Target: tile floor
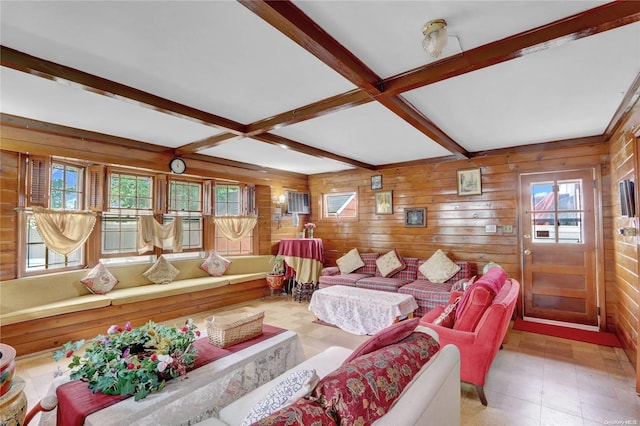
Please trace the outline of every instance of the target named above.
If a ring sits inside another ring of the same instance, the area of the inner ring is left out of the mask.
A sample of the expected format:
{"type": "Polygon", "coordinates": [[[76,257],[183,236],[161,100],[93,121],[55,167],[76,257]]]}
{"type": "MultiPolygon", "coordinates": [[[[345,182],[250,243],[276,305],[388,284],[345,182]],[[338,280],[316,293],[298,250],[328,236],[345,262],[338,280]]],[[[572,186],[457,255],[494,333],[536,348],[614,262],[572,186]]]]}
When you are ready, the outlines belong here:
{"type": "MultiPolygon", "coordinates": [[[[498,354],[489,373],[485,390],[488,400],[488,407],[481,406],[473,385],[461,384],[462,425],[568,425],[640,425],[640,398],[634,389],[635,373],[623,350],[512,330],[508,342],[498,354]]],[[[314,315],[308,311],[306,302],[296,302],[281,296],[225,308],[225,310],[242,306],[258,306],[265,310],[265,322],[295,331],[299,334],[308,358],[329,346],[336,345],[355,348],[368,337],[349,334],[339,329],[313,323],[314,315]]],[[[54,363],[49,352],[17,359],[17,373],[27,381],[26,392],[30,408],[46,393],[58,364],[64,368],[65,362],[54,363]]],[[[191,316],[203,330],[204,319],[214,311],[191,316]]],[[[182,323],[181,319],[167,323],[182,323]]]]}

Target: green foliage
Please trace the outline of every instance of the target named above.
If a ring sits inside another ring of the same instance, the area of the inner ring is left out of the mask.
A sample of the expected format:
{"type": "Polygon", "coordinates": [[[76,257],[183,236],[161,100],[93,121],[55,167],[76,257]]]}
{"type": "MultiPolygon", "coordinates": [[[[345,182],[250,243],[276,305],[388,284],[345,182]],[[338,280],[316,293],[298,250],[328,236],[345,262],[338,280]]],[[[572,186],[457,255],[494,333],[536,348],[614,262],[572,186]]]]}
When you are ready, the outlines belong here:
{"type": "Polygon", "coordinates": [[[193,343],[200,333],[190,319],[182,328],[176,328],[157,324],[151,321],[140,327],[132,328],[128,322],[123,329],[115,325],[110,327],[106,335],[98,335],[87,348],[81,357],[74,354],[85,342],[69,342],[54,353],[54,360],[72,357],[69,367],[71,368],[71,379],[87,381],[91,391],[112,395],[134,395],[136,401],[143,399],[151,393],[163,389],[166,380],[185,375],[188,368],[193,366],[196,353],[193,343]]]}

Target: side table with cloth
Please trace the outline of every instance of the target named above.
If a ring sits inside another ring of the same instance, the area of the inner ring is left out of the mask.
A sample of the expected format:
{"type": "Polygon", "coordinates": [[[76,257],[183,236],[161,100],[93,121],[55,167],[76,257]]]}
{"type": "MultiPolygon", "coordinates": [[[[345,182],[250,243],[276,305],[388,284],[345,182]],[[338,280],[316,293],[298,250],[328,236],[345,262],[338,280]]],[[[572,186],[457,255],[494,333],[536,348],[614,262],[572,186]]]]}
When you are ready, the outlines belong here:
{"type": "Polygon", "coordinates": [[[413,296],[403,294],[339,285],[335,285],[314,291],[309,308],[320,320],[337,326],[343,330],[357,335],[372,335],[398,321],[404,316],[411,317],[418,306],[413,296]]]}
{"type": "Polygon", "coordinates": [[[324,263],[324,251],[322,239],[316,238],[307,238],[303,239],[282,239],[279,244],[278,255],[282,256],[286,265],[285,279],[289,279],[295,276],[295,282],[301,285],[310,285],[315,286],[318,282],[324,263]]]}
{"type": "MultiPolygon", "coordinates": [[[[187,425],[196,423],[210,417],[217,417],[219,410],[242,396],[302,362],[305,358],[301,342],[298,335],[290,330],[281,333],[200,367],[189,372],[186,379],[176,379],[169,381],[163,390],[149,395],[144,399],[137,401],[133,398],[126,399],[87,416],[83,424],[94,426],[117,425],[187,425]]],[[[40,426],[56,425],[55,410],[41,415],[40,426]]],[[[55,380],[48,392],[54,396],[57,388],[69,380],[68,376],[55,380]]]]}

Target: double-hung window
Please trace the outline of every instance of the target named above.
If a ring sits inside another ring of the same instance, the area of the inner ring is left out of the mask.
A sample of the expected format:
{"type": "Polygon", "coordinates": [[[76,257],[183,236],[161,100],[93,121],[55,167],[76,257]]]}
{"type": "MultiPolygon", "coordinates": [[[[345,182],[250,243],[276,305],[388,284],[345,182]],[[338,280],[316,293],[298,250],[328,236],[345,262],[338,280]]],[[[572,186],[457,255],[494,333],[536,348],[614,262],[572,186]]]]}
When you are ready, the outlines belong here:
{"type": "Polygon", "coordinates": [[[203,250],[203,184],[200,182],[191,182],[187,181],[171,180],[169,183],[169,199],[168,214],[164,216],[164,224],[170,223],[177,217],[182,217],[183,233],[183,251],[190,251],[203,250]]]}
{"type": "MultiPolygon", "coordinates": [[[[28,194],[29,206],[39,206],[62,210],[80,210],[84,209],[85,168],[78,165],[61,161],[35,158],[29,160],[29,186],[30,193],[28,194]]],[[[25,236],[25,272],[48,271],[82,266],[84,257],[83,246],[66,256],[51,251],[45,244],[37,230],[34,217],[30,209],[26,209],[25,214],[26,231],[25,236]]]]}
{"type": "Polygon", "coordinates": [[[107,209],[102,213],[102,256],[107,257],[137,256],[136,245],[136,240],[138,228],[138,217],[142,215],[153,215],[153,177],[148,175],[140,175],[129,172],[110,171],[108,178],[109,192],[107,209]]]}
{"type": "MultiPolygon", "coordinates": [[[[254,212],[254,188],[250,186],[220,184],[216,184],[215,189],[215,216],[239,216],[254,212]]],[[[234,241],[228,240],[216,227],[215,238],[215,247],[217,251],[223,254],[253,254],[253,231],[239,241],[234,241]]]]}

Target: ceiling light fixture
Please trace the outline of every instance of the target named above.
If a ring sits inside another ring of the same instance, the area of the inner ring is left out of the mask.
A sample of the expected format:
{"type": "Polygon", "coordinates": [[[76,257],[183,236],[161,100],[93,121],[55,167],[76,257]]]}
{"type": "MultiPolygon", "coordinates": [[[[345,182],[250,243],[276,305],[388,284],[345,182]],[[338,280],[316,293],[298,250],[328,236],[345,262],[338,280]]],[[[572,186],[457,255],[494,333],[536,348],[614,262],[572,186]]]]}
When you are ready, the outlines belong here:
{"type": "Polygon", "coordinates": [[[428,52],[432,57],[436,58],[440,55],[447,44],[447,22],[443,19],[429,20],[424,26],[422,30],[424,37],[423,43],[422,43],[424,50],[428,52]]]}

